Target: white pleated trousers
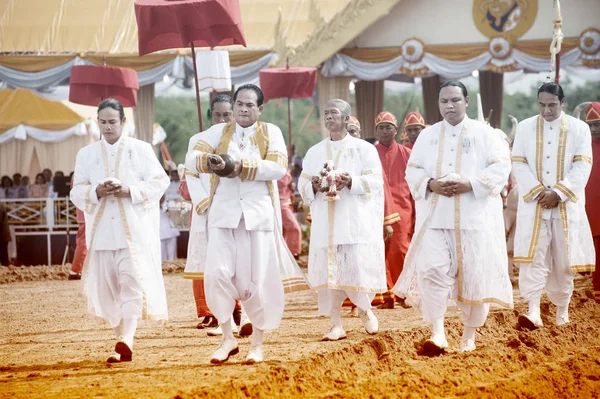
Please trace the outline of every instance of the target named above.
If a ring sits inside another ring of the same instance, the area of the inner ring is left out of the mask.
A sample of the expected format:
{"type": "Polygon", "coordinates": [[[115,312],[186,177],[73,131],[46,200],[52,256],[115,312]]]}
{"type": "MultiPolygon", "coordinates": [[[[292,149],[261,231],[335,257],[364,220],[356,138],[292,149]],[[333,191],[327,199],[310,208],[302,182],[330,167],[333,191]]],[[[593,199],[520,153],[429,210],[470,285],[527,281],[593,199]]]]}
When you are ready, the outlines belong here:
{"type": "Polygon", "coordinates": [[[319,315],[334,316],[340,312],[343,303],[346,298],[349,298],[361,311],[368,311],[371,307],[371,303],[376,293],[361,292],[357,291],[349,291],[325,288],[318,289],[318,309],[319,315]]]}
{"type": "Polygon", "coordinates": [[[520,264],[519,271],[519,288],[521,296],[528,302],[534,298],[540,297],[544,289],[550,301],[558,307],[568,306],[574,289],[574,274],[570,268],[564,231],[561,219],[542,220],[538,244],[532,264],[520,264]]]}
{"type": "Polygon", "coordinates": [[[204,283],[207,305],[220,324],[226,323],[232,316],[236,299],[241,300],[242,305],[254,327],[260,330],[272,330],[279,327],[283,315],[284,305],[284,291],[279,269],[279,264],[273,231],[247,231],[243,218],[236,229],[216,228],[209,228],[206,263],[204,274],[204,283]]]}
{"type": "MultiPolygon", "coordinates": [[[[455,231],[450,229],[427,229],[422,240],[421,246],[415,260],[420,294],[422,299],[422,309],[424,321],[429,322],[445,316],[449,299],[456,299],[458,294],[458,265],[456,261],[456,246],[455,231]]],[[[457,306],[461,309],[463,325],[470,327],[479,327],[484,324],[489,312],[489,304],[471,305],[457,302],[457,306]]]]}
{"type": "Polygon", "coordinates": [[[89,262],[95,267],[87,273],[84,285],[84,291],[88,300],[88,309],[90,313],[105,320],[113,328],[118,326],[123,319],[138,319],[142,318],[143,294],[143,288],[140,278],[136,273],[130,250],[128,248],[115,250],[98,250],[92,251],[87,255],[92,257],[89,262]]]}

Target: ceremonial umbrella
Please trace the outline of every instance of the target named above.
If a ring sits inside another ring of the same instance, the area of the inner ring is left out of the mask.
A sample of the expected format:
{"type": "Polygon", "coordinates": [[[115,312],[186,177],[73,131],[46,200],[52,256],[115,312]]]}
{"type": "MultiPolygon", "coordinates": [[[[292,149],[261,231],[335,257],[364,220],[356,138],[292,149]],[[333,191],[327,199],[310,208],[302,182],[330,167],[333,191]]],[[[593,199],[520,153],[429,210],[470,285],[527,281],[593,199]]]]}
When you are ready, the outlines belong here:
{"type": "Polygon", "coordinates": [[[197,76],[198,76],[195,46],[210,47],[240,44],[246,46],[242,25],[240,5],[238,0],[136,0],[135,5],[136,18],[138,27],[138,51],[140,56],[159,50],[175,48],[191,47],[193,62],[200,131],[202,131],[202,114],[197,76]]]}
{"type": "Polygon", "coordinates": [[[292,136],[291,113],[290,100],[294,98],[302,98],[311,97],[314,91],[317,79],[317,69],[306,67],[288,67],[282,68],[272,68],[260,70],[260,83],[264,96],[265,102],[271,99],[280,98],[287,98],[288,106],[288,154],[289,162],[292,162],[292,136]]]}
{"type": "Polygon", "coordinates": [[[103,100],[110,97],[116,99],[125,107],[135,107],[137,100],[137,91],[139,87],[137,73],[134,69],[91,65],[73,66],[71,70],[70,81],[69,101],[80,104],[93,106],[97,106],[103,100]]]}

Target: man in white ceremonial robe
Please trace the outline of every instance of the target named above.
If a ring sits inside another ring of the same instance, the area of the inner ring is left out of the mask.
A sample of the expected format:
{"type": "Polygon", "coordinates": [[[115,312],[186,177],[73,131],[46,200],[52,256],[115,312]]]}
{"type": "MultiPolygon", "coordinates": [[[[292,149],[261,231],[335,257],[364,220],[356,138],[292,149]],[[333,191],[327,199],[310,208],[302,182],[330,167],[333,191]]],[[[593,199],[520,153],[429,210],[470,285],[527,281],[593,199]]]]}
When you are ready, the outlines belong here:
{"type": "Polygon", "coordinates": [[[284,292],[309,288],[291,255],[285,248],[281,234],[281,220],[276,181],[285,175],[287,167],[286,147],[280,129],[273,124],[257,122],[263,108],[263,93],[257,86],[249,84],[238,87],[234,97],[234,111],[235,123],[220,124],[213,126],[203,133],[193,149],[186,155],[186,168],[189,173],[210,174],[210,189],[207,197],[194,204],[196,212],[207,216],[208,241],[204,273],[204,283],[207,305],[219,322],[223,335],[222,343],[211,357],[211,363],[220,364],[239,352],[238,345],[233,335],[231,319],[236,299],[240,300],[245,311],[253,326],[252,345],[244,363],[250,364],[263,361],[263,332],[279,328],[284,308],[284,292]],[[221,178],[214,173],[225,169],[226,164],[219,154],[227,154],[233,158],[235,167],[229,175],[221,178]],[[289,271],[288,278],[283,277],[283,269],[289,271]]]}
{"type": "Polygon", "coordinates": [[[122,134],[125,118],[122,105],[114,99],[108,99],[99,104],[98,119],[102,140],[82,148],[77,155],[71,200],[85,215],[88,254],[83,269],[83,288],[88,301],[88,312],[109,324],[114,330],[117,341],[114,354],[108,358],[108,362],[131,361],[134,337],[139,320],[167,320],[166,296],[162,274],[159,231],[159,201],[170,181],[155,155],[151,145],[122,134]]]}
{"type": "Polygon", "coordinates": [[[398,296],[407,296],[407,302],[416,305],[421,303],[424,321],[432,323],[433,335],[424,345],[425,352],[432,354],[443,352],[448,345],[444,328],[444,317],[449,301],[456,302],[461,311],[464,328],[459,351],[474,351],[476,329],[485,323],[491,302],[510,309],[513,303],[512,287],[506,266],[507,256],[501,202],[498,197],[508,178],[511,168],[508,148],[491,127],[467,117],[468,94],[464,85],[457,81],[450,81],[441,86],[439,93],[439,108],[444,120],[422,131],[414,146],[407,166],[406,177],[416,205],[416,228],[406,259],[403,271],[393,290],[398,296]]]}
{"type": "Polygon", "coordinates": [[[309,254],[309,281],[318,294],[318,314],[331,316],[332,327],[322,340],[333,341],[346,338],[340,316],[343,302],[348,297],[357,307],[367,333],[374,334],[378,331],[378,321],[371,309],[371,303],[376,293],[386,291],[385,249],[383,236],[384,202],[382,167],[376,149],[369,142],[348,135],[347,128],[351,113],[350,104],[337,98],[328,102],[324,111],[324,122],[331,136],[309,149],[303,161],[303,171],[299,180],[300,193],[305,203],[310,206],[312,219],[309,254]],[[327,194],[328,188],[323,187],[321,172],[327,161],[332,161],[334,172],[340,174],[337,185],[338,200],[332,200],[327,194]]]}
{"type": "Polygon", "coordinates": [[[514,260],[519,266],[519,292],[529,306],[528,313],[518,317],[519,324],[526,329],[536,329],[542,326],[540,311],[540,299],[544,288],[549,299],[557,308],[555,321],[558,326],[569,322],[568,308],[574,288],[574,275],[578,272],[589,272],[595,269],[595,254],[592,235],[585,209],[585,189],[592,167],[591,133],[588,124],[563,113],[564,93],[559,84],[546,83],[538,89],[538,106],[541,114],[519,122],[513,147],[513,168],[519,189],[519,197],[515,238],[514,260]]]}
{"type": "MultiPolygon", "coordinates": [[[[202,290],[204,290],[204,273],[207,249],[207,220],[206,213],[202,213],[199,203],[210,196],[210,175],[205,173],[200,174],[195,172],[186,170],[186,181],[187,187],[192,203],[192,213],[189,235],[187,256],[184,274],[184,278],[193,280],[201,283],[202,290]]],[[[249,332],[240,335],[243,337],[249,336],[252,332],[252,325],[245,312],[241,308],[240,313],[240,327],[249,332]]],[[[188,146],[188,152],[193,151],[197,143],[201,141],[206,132],[200,132],[190,138],[188,146]]],[[[218,336],[222,335],[222,330],[220,326],[208,331],[208,336],[218,336]]],[[[238,333],[238,326],[234,323],[235,311],[230,321],[233,333],[238,333]]]]}

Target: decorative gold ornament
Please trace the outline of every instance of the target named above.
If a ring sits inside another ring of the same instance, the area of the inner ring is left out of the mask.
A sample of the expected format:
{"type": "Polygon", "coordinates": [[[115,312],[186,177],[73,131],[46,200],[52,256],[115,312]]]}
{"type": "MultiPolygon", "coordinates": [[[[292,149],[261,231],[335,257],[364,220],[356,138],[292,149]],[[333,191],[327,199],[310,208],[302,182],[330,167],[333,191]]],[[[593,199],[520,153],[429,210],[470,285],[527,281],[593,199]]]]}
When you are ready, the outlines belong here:
{"type": "Polygon", "coordinates": [[[579,37],[579,48],[584,55],[592,56],[599,55],[600,45],[600,30],[592,27],[587,29],[583,31],[579,37]]]}
{"type": "Polygon", "coordinates": [[[504,60],[510,57],[512,51],[512,47],[509,41],[503,37],[495,37],[490,40],[489,45],[489,51],[493,58],[500,60],[504,60]]]}
{"type": "Polygon", "coordinates": [[[537,16],[538,4],[538,0],[473,0],[473,19],[476,26],[482,34],[489,38],[494,38],[500,36],[509,36],[514,39],[518,38],[527,32],[532,26],[537,16]]]}
{"type": "Polygon", "coordinates": [[[416,38],[409,38],[403,43],[401,47],[402,51],[402,55],[405,60],[410,63],[417,63],[421,61],[425,54],[424,49],[424,45],[422,41],[416,38]]]}

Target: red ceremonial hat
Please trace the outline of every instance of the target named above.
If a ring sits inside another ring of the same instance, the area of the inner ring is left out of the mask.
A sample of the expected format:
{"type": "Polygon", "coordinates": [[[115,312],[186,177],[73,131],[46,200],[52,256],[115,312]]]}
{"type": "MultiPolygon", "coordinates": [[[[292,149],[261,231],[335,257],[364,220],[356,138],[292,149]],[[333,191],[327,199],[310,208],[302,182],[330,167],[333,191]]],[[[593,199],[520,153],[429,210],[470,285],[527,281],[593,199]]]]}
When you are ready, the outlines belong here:
{"type": "Polygon", "coordinates": [[[375,127],[383,123],[387,123],[391,124],[395,127],[398,127],[397,120],[397,119],[392,113],[385,111],[384,112],[380,112],[376,118],[375,124],[376,126],[375,127]]]}
{"type": "Polygon", "coordinates": [[[585,115],[586,122],[589,122],[600,121],[600,102],[593,102],[588,106],[586,110],[585,115]]]}
{"type": "Polygon", "coordinates": [[[348,126],[352,125],[357,126],[360,130],[360,123],[358,119],[356,117],[352,116],[351,115],[349,122],[348,121],[348,126]]]}
{"type": "Polygon", "coordinates": [[[404,122],[404,126],[405,128],[409,126],[418,125],[424,127],[425,127],[425,123],[424,119],[420,113],[418,112],[409,112],[406,116],[404,122]]]}

